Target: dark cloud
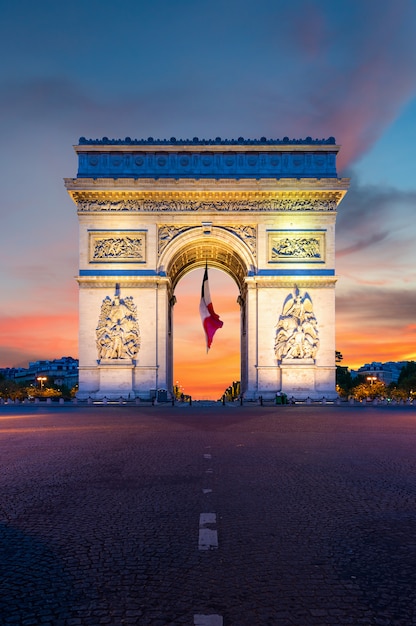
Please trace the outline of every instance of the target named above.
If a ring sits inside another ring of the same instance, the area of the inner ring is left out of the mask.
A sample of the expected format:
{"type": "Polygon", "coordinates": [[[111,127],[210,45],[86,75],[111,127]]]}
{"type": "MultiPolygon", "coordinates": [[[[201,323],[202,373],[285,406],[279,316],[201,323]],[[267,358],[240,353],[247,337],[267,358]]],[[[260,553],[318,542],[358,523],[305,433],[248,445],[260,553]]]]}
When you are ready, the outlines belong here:
{"type": "MultiPolygon", "coordinates": [[[[54,125],[85,136],[210,136],[327,137],[333,134],[343,146],[339,159],[341,168],[367,151],[415,92],[416,56],[413,34],[416,25],[414,4],[409,0],[386,0],[381,11],[377,2],[343,2],[297,0],[284,6],[271,1],[230,3],[214,2],[198,11],[183,3],[175,4],[175,10],[164,3],[172,28],[160,18],[159,12],[148,8],[139,10],[132,3],[130,11],[113,11],[108,3],[103,3],[107,10],[99,15],[100,29],[86,38],[83,53],[67,57],[67,51],[55,54],[66,69],[62,72],[55,65],[35,74],[12,73],[4,80],[0,119],[5,120],[5,130],[35,124],[54,125]],[[136,22],[147,26],[142,38],[123,37],[116,46],[103,46],[102,33],[111,26],[118,33],[133,33],[136,22]],[[202,25],[206,34],[217,35],[215,47],[209,37],[199,37],[202,25]],[[152,35],[157,27],[157,45],[152,35]]],[[[32,52],[35,59],[42,53],[49,39],[32,52]]],[[[78,26],[73,15],[66,24],[70,31],[78,26]]]]}
{"type": "Polygon", "coordinates": [[[360,240],[356,242],[350,246],[336,251],[337,258],[359,252],[366,249],[374,244],[382,241],[388,237],[389,232],[381,232],[375,234],[364,240],[360,240]]]}
{"type": "Polygon", "coordinates": [[[416,47],[414,43],[414,32],[416,25],[415,5],[409,0],[383,2],[383,12],[378,2],[307,2],[296,0],[284,13],[286,18],[287,38],[283,41],[281,53],[284,49],[289,75],[283,80],[280,72],[274,89],[270,80],[267,92],[261,84],[257,93],[263,94],[269,109],[266,114],[276,131],[295,136],[304,133],[318,137],[334,135],[343,147],[339,159],[339,165],[342,169],[368,150],[397,116],[406,102],[416,93],[416,47]]]}
{"type": "Polygon", "coordinates": [[[393,188],[387,188],[382,186],[362,185],[352,171],[351,174],[351,186],[339,207],[336,231],[338,258],[362,251],[384,241],[387,246],[393,245],[397,247],[397,239],[402,242],[403,250],[410,244],[413,237],[413,229],[408,227],[413,224],[414,207],[416,203],[416,192],[408,192],[393,188]]]}
{"type": "Polygon", "coordinates": [[[415,323],[416,317],[416,291],[413,289],[364,287],[351,290],[346,293],[337,292],[336,303],[337,314],[344,318],[353,318],[356,328],[374,327],[388,325],[397,327],[408,326],[415,323]]]}

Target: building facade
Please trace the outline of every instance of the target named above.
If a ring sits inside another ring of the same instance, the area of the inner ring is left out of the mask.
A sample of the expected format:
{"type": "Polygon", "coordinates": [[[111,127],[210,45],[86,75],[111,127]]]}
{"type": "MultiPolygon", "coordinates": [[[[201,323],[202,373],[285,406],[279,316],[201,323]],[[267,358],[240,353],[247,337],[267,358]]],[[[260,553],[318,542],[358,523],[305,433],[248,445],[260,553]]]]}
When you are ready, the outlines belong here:
{"type": "Polygon", "coordinates": [[[39,386],[39,382],[37,382],[39,378],[46,379],[47,384],[51,383],[58,386],[63,385],[70,389],[78,384],[78,359],[66,356],[58,359],[44,360],[40,360],[29,362],[29,367],[25,368],[21,367],[17,368],[5,368],[0,371],[6,378],[22,384],[39,386]]]}
{"type": "Polygon", "coordinates": [[[401,370],[407,363],[405,360],[400,362],[373,362],[362,366],[352,374],[355,376],[359,376],[366,380],[377,380],[383,382],[387,385],[391,383],[397,383],[401,370]]]}
{"type": "Polygon", "coordinates": [[[189,270],[207,265],[227,272],[238,285],[241,314],[241,391],[246,399],[267,398],[281,392],[297,398],[335,398],[335,227],[337,208],[348,189],[349,181],[336,175],[336,156],[339,149],[333,138],[326,140],[188,140],[88,140],[82,137],[75,149],[78,159],[78,176],[65,180],[65,185],[76,206],[79,220],[79,398],[148,397],[158,388],[172,389],[175,287],[189,270]]]}

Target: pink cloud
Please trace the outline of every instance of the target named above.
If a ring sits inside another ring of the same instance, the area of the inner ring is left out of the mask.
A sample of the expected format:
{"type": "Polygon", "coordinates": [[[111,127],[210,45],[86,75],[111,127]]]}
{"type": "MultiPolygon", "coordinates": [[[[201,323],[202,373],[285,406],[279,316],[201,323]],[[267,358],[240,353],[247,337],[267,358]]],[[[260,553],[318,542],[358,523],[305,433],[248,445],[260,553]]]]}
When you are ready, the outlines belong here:
{"type": "Polygon", "coordinates": [[[62,356],[72,356],[76,358],[78,354],[78,318],[76,314],[67,314],[57,315],[40,314],[0,318],[0,343],[2,347],[0,351],[0,367],[10,367],[25,360],[58,358],[62,356]],[[15,355],[16,361],[10,362],[8,359],[11,355],[15,355]]]}

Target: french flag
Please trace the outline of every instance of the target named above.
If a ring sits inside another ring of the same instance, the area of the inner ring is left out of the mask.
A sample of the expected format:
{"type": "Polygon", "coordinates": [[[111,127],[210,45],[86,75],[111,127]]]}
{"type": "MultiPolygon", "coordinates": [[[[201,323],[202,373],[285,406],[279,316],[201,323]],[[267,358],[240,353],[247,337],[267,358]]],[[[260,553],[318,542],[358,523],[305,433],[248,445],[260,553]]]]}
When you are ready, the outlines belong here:
{"type": "Polygon", "coordinates": [[[205,331],[207,347],[207,351],[211,346],[214,335],[217,330],[223,326],[223,323],[215,312],[211,301],[208,278],[208,268],[206,264],[202,285],[201,293],[200,310],[201,320],[205,331]]]}

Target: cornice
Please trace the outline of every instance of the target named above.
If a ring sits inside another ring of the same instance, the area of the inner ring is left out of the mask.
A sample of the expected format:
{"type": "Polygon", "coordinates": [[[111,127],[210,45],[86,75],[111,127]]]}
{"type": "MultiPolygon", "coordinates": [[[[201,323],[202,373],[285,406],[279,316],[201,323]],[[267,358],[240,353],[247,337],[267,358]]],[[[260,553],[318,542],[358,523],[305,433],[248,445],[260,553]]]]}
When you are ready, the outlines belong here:
{"type": "Polygon", "coordinates": [[[200,190],[213,191],[218,190],[231,191],[235,190],[256,191],[292,190],[301,189],[337,189],[341,188],[347,190],[350,182],[349,178],[326,177],[322,178],[306,177],[290,177],[274,178],[270,177],[248,178],[207,178],[203,179],[197,178],[127,178],[105,177],[101,178],[89,177],[81,178],[64,178],[65,186],[68,190],[102,190],[107,189],[141,191],[153,191],[158,190],[175,191],[191,191],[200,190]]]}
{"type": "Polygon", "coordinates": [[[136,191],[71,190],[69,192],[78,209],[78,214],[93,213],[170,213],[210,213],[225,212],[252,213],[297,211],[334,212],[345,194],[345,190],[321,190],[300,190],[267,192],[263,191],[223,192],[209,192],[205,191],[185,192],[154,191],[150,192],[136,191]]]}
{"type": "MultiPolygon", "coordinates": [[[[293,289],[294,285],[300,288],[334,288],[339,277],[302,277],[294,276],[269,278],[271,277],[249,276],[243,279],[247,289],[276,288],[286,288],[293,289]]],[[[110,290],[114,288],[115,283],[119,283],[121,288],[147,288],[154,289],[156,285],[162,286],[169,285],[171,281],[169,277],[142,278],[126,279],[122,277],[114,277],[108,278],[98,277],[80,277],[76,277],[80,289],[95,289],[102,288],[110,290]]]]}
{"type": "Polygon", "coordinates": [[[278,277],[273,278],[267,277],[251,276],[244,279],[244,280],[248,289],[269,288],[288,288],[293,289],[294,285],[301,288],[334,288],[339,277],[301,277],[295,276],[282,278],[278,277]]]}
{"type": "Polygon", "coordinates": [[[257,139],[245,139],[241,137],[237,139],[222,139],[218,137],[214,139],[200,139],[196,137],[192,139],[177,139],[173,137],[169,139],[155,139],[151,137],[147,139],[132,139],[128,136],[124,139],[110,139],[106,137],[99,139],[88,139],[80,137],[78,145],[74,146],[76,152],[111,151],[163,151],[167,152],[174,151],[225,151],[252,150],[259,151],[310,150],[329,150],[337,152],[339,148],[333,136],[326,139],[313,139],[309,137],[302,139],[290,139],[286,136],[282,139],[268,139],[264,137],[257,139]]]}
{"type": "Polygon", "coordinates": [[[72,145],[77,154],[90,153],[141,153],[145,152],[150,153],[193,153],[197,152],[222,153],[257,153],[272,152],[276,153],[287,152],[325,152],[338,153],[341,147],[338,145],[324,145],[316,144],[312,145],[296,144],[269,144],[263,145],[259,144],[219,145],[209,144],[205,145],[199,144],[192,145],[180,144],[173,145],[165,144],[139,144],[135,145],[129,144],[89,144],[85,145],[72,145]]]}
{"type": "Polygon", "coordinates": [[[149,278],[147,277],[124,278],[120,276],[104,278],[101,276],[93,277],[95,276],[83,277],[78,276],[74,278],[78,283],[80,289],[102,288],[114,290],[114,284],[119,284],[121,288],[148,288],[153,289],[158,285],[164,286],[170,284],[170,279],[167,277],[155,277],[149,278]]]}

